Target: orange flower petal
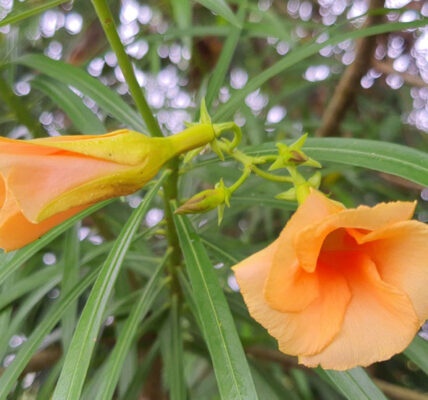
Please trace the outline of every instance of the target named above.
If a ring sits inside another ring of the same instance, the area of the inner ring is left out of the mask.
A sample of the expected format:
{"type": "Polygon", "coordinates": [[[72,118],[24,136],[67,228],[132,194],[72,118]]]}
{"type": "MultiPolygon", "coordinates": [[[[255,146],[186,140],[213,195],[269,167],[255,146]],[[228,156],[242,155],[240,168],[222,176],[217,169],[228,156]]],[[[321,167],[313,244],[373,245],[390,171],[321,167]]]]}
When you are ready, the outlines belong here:
{"type": "Polygon", "coordinates": [[[339,331],[343,320],[347,305],[350,299],[350,293],[346,281],[338,271],[322,267],[314,276],[320,280],[320,296],[309,305],[301,313],[281,313],[271,308],[264,298],[262,291],[272,260],[278,244],[278,239],[272,245],[243,261],[233,268],[242,294],[252,317],[267,329],[271,335],[277,339],[281,350],[285,353],[294,355],[301,354],[313,354],[319,352],[331,342],[339,331]]]}
{"type": "MultiPolygon", "coordinates": [[[[38,224],[34,224],[28,221],[21,212],[10,190],[5,196],[4,202],[0,204],[1,208],[0,213],[0,247],[7,252],[20,248],[35,240],[54,227],[88,206],[82,206],[73,208],[65,212],[56,215],[38,224]]],[[[0,194],[4,194],[4,186],[0,194]]]]}
{"type": "MultiPolygon", "coordinates": [[[[316,219],[310,226],[300,231],[295,237],[294,245],[299,264],[302,268],[309,272],[313,272],[316,267],[317,259],[324,241],[329,234],[335,230],[341,228],[348,228],[368,230],[372,230],[380,228],[396,222],[410,219],[413,215],[416,202],[392,202],[379,204],[374,207],[361,206],[355,209],[347,209],[330,216],[317,223],[316,219]]],[[[352,234],[352,229],[347,231],[352,234]]],[[[308,217],[312,213],[308,211],[308,217]]]]}
{"type": "MultiPolygon", "coordinates": [[[[50,203],[62,194],[88,182],[103,176],[110,175],[126,170],[128,167],[102,160],[87,157],[64,154],[52,156],[40,155],[19,155],[7,153],[1,153],[0,164],[0,170],[5,177],[7,186],[12,192],[22,212],[29,221],[39,222],[39,213],[50,203]]],[[[64,204],[62,208],[57,209],[55,213],[61,212],[73,207],[102,200],[104,198],[88,198],[83,196],[73,203],[64,204]]]]}
{"type": "Polygon", "coordinates": [[[330,200],[324,195],[317,191],[313,190],[304,203],[298,209],[291,218],[283,230],[278,240],[281,244],[278,248],[274,257],[272,267],[269,272],[264,289],[266,300],[272,308],[284,312],[297,312],[304,309],[319,295],[318,282],[318,278],[312,274],[309,274],[299,267],[294,249],[292,243],[295,235],[307,226],[319,221],[332,214],[337,213],[344,209],[340,204],[330,200]]]}
{"type": "Polygon", "coordinates": [[[427,249],[428,241],[428,226],[418,221],[404,221],[389,226],[365,236],[362,242],[366,242],[365,248],[378,267],[379,273],[383,280],[389,284],[393,285],[407,294],[412,302],[419,319],[421,325],[428,319],[428,298],[427,294],[428,282],[428,253],[427,249]]]}
{"type": "Polygon", "coordinates": [[[13,155],[50,155],[59,153],[63,153],[63,151],[58,149],[45,146],[40,146],[30,143],[30,141],[23,141],[1,137],[0,138],[0,154],[4,155],[6,154],[13,155]]]}
{"type": "Polygon", "coordinates": [[[352,295],[352,298],[347,309],[341,330],[334,340],[320,353],[310,356],[299,356],[299,362],[307,366],[312,367],[319,365],[327,369],[343,370],[359,366],[365,366],[375,362],[385,360],[405,349],[411,341],[419,328],[419,322],[411,302],[406,294],[392,286],[382,281],[376,269],[376,265],[366,256],[362,256],[356,265],[349,265],[344,269],[352,295]]]}

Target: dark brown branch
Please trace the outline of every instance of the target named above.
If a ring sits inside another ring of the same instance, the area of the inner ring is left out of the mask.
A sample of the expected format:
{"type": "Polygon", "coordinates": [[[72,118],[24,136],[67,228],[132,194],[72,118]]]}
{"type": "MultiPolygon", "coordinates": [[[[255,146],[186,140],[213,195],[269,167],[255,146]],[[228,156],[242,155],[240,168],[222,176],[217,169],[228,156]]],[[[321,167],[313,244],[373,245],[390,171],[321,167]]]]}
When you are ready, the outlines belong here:
{"type": "MultiPolygon", "coordinates": [[[[22,375],[32,372],[39,372],[51,368],[60,358],[62,354],[61,346],[57,345],[53,345],[37,353],[32,357],[22,373],[22,375]]],[[[4,371],[4,368],[0,368],[0,377],[4,371]]]]}
{"type": "Polygon", "coordinates": [[[374,381],[383,392],[392,399],[401,400],[428,400],[428,393],[422,393],[411,390],[379,379],[373,378],[374,381]]]}
{"type": "MultiPolygon", "coordinates": [[[[370,67],[376,45],[376,36],[370,36],[360,39],[357,43],[355,60],[352,64],[348,66],[341,78],[336,88],[333,96],[325,111],[322,119],[321,126],[317,132],[317,136],[323,137],[328,136],[333,136],[337,135],[341,123],[346,113],[354,98],[355,94],[360,87],[361,78],[365,75],[370,67]]],[[[376,25],[382,21],[382,15],[372,15],[367,17],[365,27],[376,25]]],[[[371,10],[382,8],[384,4],[384,0],[371,0],[370,5],[371,10]]]]}
{"type": "Polygon", "coordinates": [[[405,83],[411,86],[422,87],[427,87],[428,85],[423,79],[418,76],[409,74],[410,73],[396,71],[390,63],[385,62],[381,62],[374,59],[372,62],[372,66],[378,71],[385,74],[395,74],[401,76],[405,83]]]}

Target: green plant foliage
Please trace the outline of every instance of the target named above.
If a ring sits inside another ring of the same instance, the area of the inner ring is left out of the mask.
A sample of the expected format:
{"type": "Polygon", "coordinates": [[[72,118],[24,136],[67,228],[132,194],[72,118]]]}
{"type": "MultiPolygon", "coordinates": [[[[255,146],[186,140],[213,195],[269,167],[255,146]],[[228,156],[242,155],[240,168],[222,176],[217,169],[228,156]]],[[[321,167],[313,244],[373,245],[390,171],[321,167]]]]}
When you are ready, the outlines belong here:
{"type": "MultiPolygon", "coordinates": [[[[170,136],[190,126],[204,125],[211,142],[169,162],[147,186],[134,194],[93,204],[23,248],[0,255],[0,400],[163,400],[350,400],[423,399],[428,391],[428,323],[424,324],[406,349],[389,360],[344,371],[305,368],[296,357],[282,354],[275,339],[250,316],[231,267],[275,241],[302,199],[314,187],[348,207],[400,200],[417,202],[414,219],[428,222],[428,131],[426,55],[427,13],[424,2],[399,0],[379,6],[377,1],[165,0],[35,0],[20,1],[0,0],[0,135],[14,140],[66,135],[97,135],[128,128],[149,136],[170,136]],[[337,126],[326,138],[318,136],[335,101],[337,126]],[[202,213],[189,215],[174,213],[180,210],[202,213]]],[[[0,243],[2,238],[9,173],[2,165],[2,146],[0,141],[0,243]]]]}

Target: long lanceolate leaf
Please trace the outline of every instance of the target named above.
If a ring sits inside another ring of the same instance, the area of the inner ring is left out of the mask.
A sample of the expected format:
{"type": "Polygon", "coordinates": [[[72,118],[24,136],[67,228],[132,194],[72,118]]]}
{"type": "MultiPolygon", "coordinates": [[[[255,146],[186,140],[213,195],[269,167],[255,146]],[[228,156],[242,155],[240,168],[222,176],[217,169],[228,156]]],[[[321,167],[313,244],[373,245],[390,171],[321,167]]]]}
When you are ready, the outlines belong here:
{"type": "Polygon", "coordinates": [[[61,82],[74,87],[96,102],[98,106],[122,123],[133,129],[137,130],[144,133],[146,128],[139,114],[134,110],[117,94],[104,85],[98,80],[89,75],[83,70],[61,61],[52,59],[40,54],[27,54],[14,61],[15,62],[37,70],[61,82]]]}
{"type": "Polygon", "coordinates": [[[373,382],[362,368],[358,367],[347,371],[339,372],[341,371],[323,370],[319,367],[317,371],[321,377],[331,384],[349,400],[388,400],[385,396],[373,382]]]}
{"type": "Polygon", "coordinates": [[[67,220],[54,228],[43,236],[38,240],[26,246],[15,253],[13,257],[0,267],[0,284],[3,283],[6,278],[28,260],[36,253],[45,246],[76,223],[78,221],[88,216],[102,208],[114,200],[107,200],[90,207],[67,220]]]}
{"type": "Polygon", "coordinates": [[[4,372],[0,378],[0,400],[5,400],[9,392],[15,384],[31,357],[35,353],[45,337],[55,326],[71,304],[84,292],[95,279],[99,271],[95,269],[89,273],[71,290],[52,307],[43,320],[37,326],[29,338],[22,346],[13,362],[4,372]]]}
{"type": "Polygon", "coordinates": [[[251,79],[243,89],[234,92],[230,99],[218,109],[213,118],[217,121],[225,120],[234,114],[234,113],[241,105],[246,96],[250,93],[261,87],[265,82],[301,61],[311,56],[316,54],[323,48],[328,45],[334,45],[348,39],[353,39],[406,29],[424,26],[428,23],[428,17],[422,19],[406,23],[390,23],[373,26],[349,32],[336,35],[322,43],[311,43],[298,48],[255,77],[251,79]]]}
{"type": "Polygon", "coordinates": [[[135,338],[140,322],[145,316],[149,310],[151,305],[159,292],[159,285],[162,272],[165,267],[167,256],[154,271],[152,276],[146,286],[143,293],[130,312],[129,316],[121,332],[117,342],[107,361],[106,372],[103,377],[104,383],[95,400],[101,400],[112,399],[115,388],[119,379],[122,368],[132,344],[135,338]]]}
{"type": "MultiPolygon", "coordinates": [[[[76,223],[70,230],[66,232],[63,251],[64,251],[63,260],[63,277],[61,285],[61,290],[63,294],[67,293],[79,280],[79,266],[80,244],[79,235],[80,223],[76,223]]],[[[63,318],[61,327],[63,350],[65,351],[68,347],[72,337],[75,324],[77,319],[78,309],[78,305],[76,301],[75,303],[67,312],[63,318]]]]}
{"type": "Polygon", "coordinates": [[[15,23],[40,13],[46,10],[55,7],[70,0],[38,0],[40,1],[30,2],[34,4],[27,4],[28,2],[24,4],[19,5],[8,15],[4,19],[0,21],[0,27],[9,24],[15,23]]]}
{"type": "Polygon", "coordinates": [[[70,400],[79,399],[92,355],[110,296],[127,251],[138,228],[152,201],[162,184],[169,174],[169,171],[165,171],[159,180],[149,191],[140,205],[133,213],[123,228],[109,254],[96,281],[83,311],[66,355],[63,368],[53,396],[53,400],[70,400]]]}
{"type": "MultiPolygon", "coordinates": [[[[241,27],[237,26],[232,26],[230,32],[230,33],[223,47],[221,54],[208,84],[206,96],[206,103],[208,108],[210,108],[215,97],[218,93],[228,70],[242,31],[241,27]]],[[[241,3],[238,13],[238,21],[242,24],[244,20],[247,6],[247,2],[246,0],[241,3]]]]}
{"type": "Polygon", "coordinates": [[[83,134],[96,134],[105,133],[105,129],[104,126],[97,116],[84,104],[82,99],[70,89],[62,83],[54,80],[45,76],[41,75],[31,81],[31,86],[39,90],[48,96],[68,115],[77,131],[83,134]]]}
{"type": "MultiPolygon", "coordinates": [[[[397,144],[379,141],[359,139],[337,138],[315,138],[313,139],[308,139],[304,147],[308,155],[320,161],[326,161],[367,168],[396,175],[428,187],[428,155],[427,153],[397,144]]],[[[268,145],[266,147],[271,147],[271,151],[274,146],[268,145]]],[[[254,152],[259,152],[255,148],[254,152]]]]}
{"type": "Polygon", "coordinates": [[[191,281],[192,291],[198,313],[198,317],[203,327],[203,332],[212,360],[219,390],[223,400],[247,400],[258,399],[247,361],[230,311],[212,265],[198,235],[194,231],[187,217],[176,215],[175,221],[182,251],[184,256],[187,272],[191,281]]]}
{"type": "Polygon", "coordinates": [[[220,15],[229,22],[237,27],[241,27],[242,23],[235,15],[228,5],[225,0],[195,0],[207,8],[220,15]]]}
{"type": "Polygon", "coordinates": [[[428,341],[425,340],[418,336],[417,335],[409,346],[403,353],[428,375],[428,341]]]}
{"type": "Polygon", "coordinates": [[[162,359],[165,370],[166,379],[169,389],[169,396],[171,400],[186,400],[186,388],[184,376],[183,344],[182,335],[180,324],[180,313],[177,295],[173,294],[171,297],[171,306],[168,320],[164,324],[160,334],[161,340],[161,347],[162,359]]]}

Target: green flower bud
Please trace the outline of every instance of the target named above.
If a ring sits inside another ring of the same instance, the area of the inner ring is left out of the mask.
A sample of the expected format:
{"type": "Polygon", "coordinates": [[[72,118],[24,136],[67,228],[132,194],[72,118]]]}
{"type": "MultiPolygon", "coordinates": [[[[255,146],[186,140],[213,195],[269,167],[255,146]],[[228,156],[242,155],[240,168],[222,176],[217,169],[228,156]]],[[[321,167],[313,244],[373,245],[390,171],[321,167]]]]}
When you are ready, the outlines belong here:
{"type": "Polygon", "coordinates": [[[219,188],[205,190],[195,195],[188,200],[175,211],[176,214],[185,214],[200,213],[209,211],[214,209],[226,201],[226,192],[224,188],[218,187],[219,188]]]}

